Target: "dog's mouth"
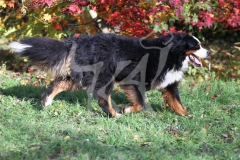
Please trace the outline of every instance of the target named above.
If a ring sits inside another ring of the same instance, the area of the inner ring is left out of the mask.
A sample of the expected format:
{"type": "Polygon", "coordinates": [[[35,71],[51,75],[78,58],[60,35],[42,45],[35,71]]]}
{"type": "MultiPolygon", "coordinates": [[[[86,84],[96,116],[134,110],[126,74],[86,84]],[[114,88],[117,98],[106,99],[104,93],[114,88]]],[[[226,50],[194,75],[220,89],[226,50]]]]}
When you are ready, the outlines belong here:
{"type": "Polygon", "coordinates": [[[202,67],[203,66],[201,61],[196,55],[192,54],[191,54],[189,55],[188,55],[190,62],[196,67],[202,67]]]}

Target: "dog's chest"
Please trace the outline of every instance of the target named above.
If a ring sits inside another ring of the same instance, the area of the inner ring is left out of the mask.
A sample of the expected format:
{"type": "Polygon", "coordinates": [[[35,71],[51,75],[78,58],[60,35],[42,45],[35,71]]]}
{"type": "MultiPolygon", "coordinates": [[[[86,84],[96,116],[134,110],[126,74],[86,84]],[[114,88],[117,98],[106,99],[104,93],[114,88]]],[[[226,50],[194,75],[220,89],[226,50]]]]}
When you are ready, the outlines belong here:
{"type": "Polygon", "coordinates": [[[183,75],[183,71],[175,71],[172,70],[168,71],[166,75],[164,80],[156,87],[157,90],[161,90],[165,88],[169,85],[179,81],[182,79],[183,75]]]}
{"type": "Polygon", "coordinates": [[[156,89],[161,90],[167,87],[167,86],[176,82],[178,82],[183,78],[185,70],[186,71],[188,67],[188,60],[187,58],[184,62],[183,60],[183,64],[180,70],[175,70],[173,69],[167,72],[166,76],[165,74],[165,79],[161,82],[159,84],[156,88],[156,89]]]}

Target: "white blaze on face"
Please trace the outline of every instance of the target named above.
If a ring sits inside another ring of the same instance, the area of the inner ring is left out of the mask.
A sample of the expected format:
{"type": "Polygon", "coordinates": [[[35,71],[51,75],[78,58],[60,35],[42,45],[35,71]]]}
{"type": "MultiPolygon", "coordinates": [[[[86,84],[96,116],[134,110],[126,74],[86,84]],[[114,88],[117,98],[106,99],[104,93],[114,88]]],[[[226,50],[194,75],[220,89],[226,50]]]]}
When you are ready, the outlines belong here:
{"type": "Polygon", "coordinates": [[[203,48],[202,49],[201,43],[198,38],[197,38],[194,36],[192,36],[199,44],[200,45],[200,49],[193,53],[198,57],[201,58],[207,58],[208,56],[208,50],[207,50],[203,48]]]}

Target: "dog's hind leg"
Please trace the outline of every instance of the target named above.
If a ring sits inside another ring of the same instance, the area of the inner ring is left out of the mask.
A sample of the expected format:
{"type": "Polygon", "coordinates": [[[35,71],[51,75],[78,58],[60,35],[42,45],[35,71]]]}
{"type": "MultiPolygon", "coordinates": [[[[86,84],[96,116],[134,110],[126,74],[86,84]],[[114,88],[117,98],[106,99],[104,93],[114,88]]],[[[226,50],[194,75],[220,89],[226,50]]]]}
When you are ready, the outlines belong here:
{"type": "Polygon", "coordinates": [[[98,102],[99,105],[106,114],[110,117],[119,117],[122,115],[118,113],[114,110],[114,109],[112,105],[111,97],[111,93],[113,88],[113,82],[111,82],[111,84],[110,82],[106,88],[104,87],[99,87],[103,85],[104,84],[100,84],[100,86],[96,87],[101,89],[97,91],[99,92],[94,93],[97,94],[98,102]]]}
{"type": "Polygon", "coordinates": [[[59,77],[57,78],[52,82],[50,84],[47,88],[42,94],[42,99],[41,103],[43,108],[47,106],[51,105],[52,102],[55,96],[59,93],[63,91],[69,90],[73,90],[72,91],[77,89],[77,88],[74,84],[70,78],[67,78],[59,77]]]}
{"type": "Polygon", "coordinates": [[[118,113],[113,109],[111,100],[111,96],[110,94],[106,97],[108,98],[104,98],[100,96],[98,96],[98,103],[99,105],[106,114],[110,117],[119,117],[122,115],[118,113]]]}
{"type": "Polygon", "coordinates": [[[170,108],[174,111],[179,114],[183,114],[186,115],[189,113],[182,107],[181,103],[178,90],[177,85],[178,87],[178,83],[175,83],[171,85],[162,90],[163,100],[164,98],[165,103],[167,103],[170,108]]]}
{"type": "Polygon", "coordinates": [[[124,107],[122,110],[122,114],[123,113],[137,112],[141,111],[145,103],[144,100],[143,96],[138,89],[137,86],[133,85],[120,85],[121,89],[122,89],[129,100],[131,104],[132,105],[128,107],[124,107]]]}

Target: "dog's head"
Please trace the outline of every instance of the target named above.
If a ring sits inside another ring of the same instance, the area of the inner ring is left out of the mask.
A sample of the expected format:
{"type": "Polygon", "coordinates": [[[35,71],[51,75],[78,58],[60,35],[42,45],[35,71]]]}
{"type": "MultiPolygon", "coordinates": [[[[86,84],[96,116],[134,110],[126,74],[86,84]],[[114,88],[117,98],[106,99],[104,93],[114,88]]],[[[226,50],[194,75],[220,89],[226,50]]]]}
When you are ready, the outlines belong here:
{"type": "Polygon", "coordinates": [[[205,49],[201,46],[201,42],[195,37],[193,36],[189,36],[187,42],[187,46],[186,55],[190,63],[191,63],[196,67],[200,67],[202,66],[202,62],[201,62],[200,58],[208,58],[210,55],[210,51],[209,51],[205,49]]]}

